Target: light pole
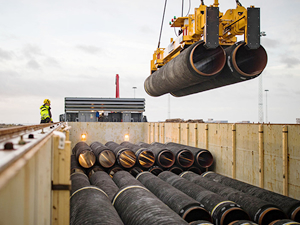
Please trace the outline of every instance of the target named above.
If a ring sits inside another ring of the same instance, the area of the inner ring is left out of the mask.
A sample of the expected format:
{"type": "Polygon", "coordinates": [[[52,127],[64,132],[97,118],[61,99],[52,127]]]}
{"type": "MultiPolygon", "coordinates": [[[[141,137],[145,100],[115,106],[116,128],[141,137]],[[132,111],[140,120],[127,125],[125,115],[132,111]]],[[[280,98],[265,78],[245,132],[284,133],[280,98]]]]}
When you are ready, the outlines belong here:
{"type": "Polygon", "coordinates": [[[134,91],[134,99],[135,97],[135,90],[138,88],[136,87],[132,87],[134,91]]]}
{"type": "Polygon", "coordinates": [[[267,92],[270,90],[267,89],[265,90],[266,94],[266,124],[268,122],[268,118],[267,105],[267,92]]]}

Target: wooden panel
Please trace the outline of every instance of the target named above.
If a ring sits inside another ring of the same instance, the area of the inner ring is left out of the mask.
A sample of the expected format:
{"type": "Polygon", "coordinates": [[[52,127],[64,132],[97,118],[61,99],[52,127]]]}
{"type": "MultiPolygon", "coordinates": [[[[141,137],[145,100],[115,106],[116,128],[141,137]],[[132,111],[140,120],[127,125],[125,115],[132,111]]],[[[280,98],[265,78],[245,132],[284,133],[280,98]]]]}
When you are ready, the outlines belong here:
{"type": "Polygon", "coordinates": [[[288,192],[290,197],[292,197],[300,200],[300,125],[288,125],[288,164],[289,162],[288,169],[289,173],[288,174],[288,178],[289,190],[288,192]]]}
{"type": "Polygon", "coordinates": [[[197,145],[198,148],[202,148],[206,149],[206,129],[205,131],[206,127],[206,124],[202,123],[198,123],[197,126],[197,133],[198,131],[197,140],[198,140],[197,145]]]}
{"type": "Polygon", "coordinates": [[[161,143],[165,143],[165,123],[159,123],[159,142],[161,143]]]}
{"type": "Polygon", "coordinates": [[[180,139],[180,143],[186,145],[188,145],[189,141],[189,134],[188,136],[189,132],[189,124],[187,123],[181,123],[180,126],[181,124],[180,129],[180,135],[181,135],[180,139]]]}
{"type": "Polygon", "coordinates": [[[259,129],[259,125],[247,124],[236,124],[236,179],[249,183],[253,184],[257,186],[259,185],[259,162],[258,141],[259,135],[258,131],[259,129]]]}
{"type": "Polygon", "coordinates": [[[283,169],[282,164],[282,125],[264,125],[264,188],[282,194],[283,189],[282,186],[283,185],[282,180],[282,173],[283,169]]]}
{"type": "Polygon", "coordinates": [[[179,143],[180,139],[179,134],[180,134],[179,129],[179,123],[165,123],[165,135],[166,133],[165,141],[168,142],[172,142],[179,143]]]}
{"type": "Polygon", "coordinates": [[[188,137],[189,143],[188,145],[195,147],[196,147],[197,139],[197,123],[191,123],[189,124],[189,128],[188,137]]]}

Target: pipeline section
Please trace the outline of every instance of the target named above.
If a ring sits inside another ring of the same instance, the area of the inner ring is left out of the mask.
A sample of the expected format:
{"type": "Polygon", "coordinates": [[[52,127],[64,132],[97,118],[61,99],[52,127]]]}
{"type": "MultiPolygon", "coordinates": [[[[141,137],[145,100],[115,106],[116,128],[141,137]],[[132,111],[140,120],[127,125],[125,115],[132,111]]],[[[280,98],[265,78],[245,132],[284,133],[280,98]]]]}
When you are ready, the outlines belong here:
{"type": "Polygon", "coordinates": [[[111,203],[111,202],[107,195],[104,191],[96,187],[91,186],[85,187],[80,189],[73,193],[70,199],[70,224],[73,225],[91,224],[108,225],[106,224],[113,225],[122,225],[124,224],[117,212],[111,203]]]}
{"type": "Polygon", "coordinates": [[[79,189],[89,186],[90,186],[90,182],[89,179],[86,174],[80,172],[76,172],[70,175],[71,182],[71,191],[70,193],[71,195],[79,189]]]}
{"type": "Polygon", "coordinates": [[[185,179],[173,173],[168,171],[164,171],[158,175],[159,178],[176,188],[197,201],[202,204],[207,211],[209,211],[215,225],[227,225],[233,221],[242,220],[250,220],[249,215],[237,204],[235,202],[229,201],[225,198],[200,186],[185,179]]]}
{"type": "Polygon", "coordinates": [[[144,88],[147,93],[151,96],[160,96],[164,94],[173,92],[202,82],[213,78],[219,74],[225,65],[226,57],[225,53],[222,47],[218,46],[217,48],[213,49],[209,49],[205,48],[203,41],[199,41],[190,46],[182,51],[179,55],[160,68],[152,74],[145,80],[144,84],[144,88]]]}
{"type": "Polygon", "coordinates": [[[114,152],[117,160],[118,164],[125,168],[130,168],[134,166],[136,162],[136,157],[133,151],[126,147],[120,145],[112,141],[110,141],[105,144],[105,146],[106,146],[114,152]]]}
{"type": "Polygon", "coordinates": [[[202,175],[202,176],[210,180],[214,181],[233,188],[255,197],[262,199],[271,203],[282,209],[288,216],[291,220],[295,221],[300,222],[300,201],[280,194],[276,193],[248,184],[241,181],[235,180],[231,178],[212,172],[207,172],[202,175]]]}
{"type": "Polygon", "coordinates": [[[73,154],[72,153],[70,162],[71,166],[70,164],[71,168],[70,173],[71,174],[75,172],[77,172],[86,173],[86,169],[81,166],[76,158],[76,156],[77,155],[73,154]]]}
{"type": "Polygon", "coordinates": [[[90,147],[84,142],[78,142],[74,147],[72,150],[72,154],[74,154],[80,165],[85,168],[89,168],[93,166],[94,165],[96,161],[96,157],[94,153],[90,147]]]}
{"type": "Polygon", "coordinates": [[[282,220],[278,220],[271,223],[268,225],[300,225],[300,223],[297,222],[289,219],[286,219],[282,220]]]}
{"type": "Polygon", "coordinates": [[[185,220],[188,222],[192,222],[198,220],[203,220],[212,221],[210,215],[207,210],[204,209],[200,203],[172,186],[151,173],[149,172],[144,172],[139,174],[136,178],[139,181],[157,197],[185,220]]]}
{"type": "Polygon", "coordinates": [[[194,156],[195,160],[195,165],[198,166],[205,168],[207,168],[211,166],[213,162],[213,157],[211,153],[208,150],[194,147],[186,145],[174,143],[175,142],[170,142],[166,143],[167,148],[170,149],[174,152],[174,151],[189,150],[194,156]]]}
{"type": "Polygon", "coordinates": [[[150,144],[153,146],[155,146],[161,148],[166,148],[173,152],[173,153],[175,156],[175,161],[177,165],[183,168],[187,168],[193,165],[194,161],[194,156],[191,151],[187,149],[173,148],[170,147],[164,144],[158,142],[154,142],[150,144]]]}
{"type": "Polygon", "coordinates": [[[171,94],[176,97],[180,97],[201,92],[225,86],[249,80],[254,78],[260,75],[266,66],[267,62],[267,54],[264,48],[261,46],[257,49],[248,49],[245,42],[238,42],[233,45],[225,49],[226,55],[226,63],[221,73],[217,76],[198,84],[192,84],[187,87],[184,87],[179,90],[175,90],[171,91],[171,94]]]}
{"type": "Polygon", "coordinates": [[[127,141],[125,141],[120,144],[121,145],[130,149],[135,153],[136,157],[136,161],[138,165],[144,168],[149,168],[154,165],[155,161],[154,153],[150,150],[146,148],[134,144],[127,141]]]}
{"type": "Polygon", "coordinates": [[[154,153],[155,159],[156,164],[160,167],[164,168],[168,168],[172,166],[175,162],[175,157],[172,151],[168,150],[165,146],[158,146],[152,145],[142,142],[138,142],[137,145],[149,149],[154,153]]]}
{"type": "Polygon", "coordinates": [[[252,220],[260,225],[267,225],[275,220],[284,219],[287,217],[285,213],[275,205],[263,200],[247,194],[230,187],[228,187],[222,184],[212,181],[207,178],[201,176],[189,171],[185,171],[180,176],[196,184],[201,186],[206,189],[216,193],[240,205],[249,215],[252,220]]]}
{"type": "Polygon", "coordinates": [[[116,157],[114,153],[108,147],[97,141],[91,143],[90,146],[96,157],[96,162],[104,168],[108,168],[112,167],[115,163],[116,161],[116,157]]]}

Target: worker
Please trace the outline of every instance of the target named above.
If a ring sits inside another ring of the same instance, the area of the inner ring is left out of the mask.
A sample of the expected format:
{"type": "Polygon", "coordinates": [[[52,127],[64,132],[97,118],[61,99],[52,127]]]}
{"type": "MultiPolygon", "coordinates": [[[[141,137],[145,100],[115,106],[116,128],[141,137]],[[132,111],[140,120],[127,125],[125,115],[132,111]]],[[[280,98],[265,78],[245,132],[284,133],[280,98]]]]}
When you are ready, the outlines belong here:
{"type": "Polygon", "coordinates": [[[41,122],[39,123],[53,123],[52,118],[51,109],[50,104],[51,104],[49,99],[46,99],[45,98],[44,103],[40,108],[41,122]]]}

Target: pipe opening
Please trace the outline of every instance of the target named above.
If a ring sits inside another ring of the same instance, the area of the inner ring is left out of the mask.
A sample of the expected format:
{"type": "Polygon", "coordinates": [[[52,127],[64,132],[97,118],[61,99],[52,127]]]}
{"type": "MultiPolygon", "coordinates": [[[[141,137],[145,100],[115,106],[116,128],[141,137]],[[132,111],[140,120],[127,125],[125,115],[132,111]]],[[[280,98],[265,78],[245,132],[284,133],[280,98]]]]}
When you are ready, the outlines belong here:
{"type": "Polygon", "coordinates": [[[250,220],[249,216],[245,211],[240,208],[230,208],[230,209],[225,211],[222,216],[220,221],[220,225],[228,225],[234,221],[246,220],[250,220]]]}
{"type": "Polygon", "coordinates": [[[154,162],[155,162],[155,158],[154,154],[150,151],[145,151],[141,152],[138,158],[138,161],[141,166],[145,168],[149,168],[149,167],[153,166],[154,162]]]}
{"type": "Polygon", "coordinates": [[[177,167],[172,167],[174,168],[170,168],[169,171],[173,173],[178,175],[182,173],[183,171],[181,168],[177,167]]]}
{"type": "Polygon", "coordinates": [[[115,163],[116,159],[115,155],[112,151],[108,150],[105,150],[101,152],[99,156],[99,161],[102,167],[103,166],[105,168],[109,168],[113,166],[115,163]]]}
{"type": "Polygon", "coordinates": [[[212,222],[211,221],[211,217],[209,213],[205,210],[202,208],[198,206],[194,206],[194,207],[189,208],[182,216],[183,219],[189,223],[198,220],[204,220],[212,222]]]}
{"type": "Polygon", "coordinates": [[[120,165],[124,167],[125,168],[129,168],[133,167],[136,161],[136,157],[134,153],[130,150],[126,150],[122,152],[119,157],[119,161],[120,165]]]}
{"type": "Polygon", "coordinates": [[[191,151],[187,150],[182,150],[177,156],[177,161],[179,164],[181,166],[185,168],[190,167],[194,162],[194,156],[191,151]]]}
{"type": "Polygon", "coordinates": [[[245,76],[256,76],[260,74],[264,69],[267,63],[267,54],[264,48],[261,46],[257,49],[248,49],[245,45],[245,43],[241,44],[241,45],[237,46],[233,52],[232,57],[233,65],[237,71],[241,74],[245,76]]]}
{"type": "MultiPolygon", "coordinates": [[[[191,171],[197,174],[201,175],[202,173],[201,169],[197,167],[192,167],[186,170],[191,171]]],[[[182,170],[181,172],[183,172],[182,170]]]]}
{"type": "Polygon", "coordinates": [[[286,214],[280,210],[276,208],[268,208],[268,209],[264,211],[261,215],[259,219],[259,224],[269,224],[274,221],[277,220],[284,219],[286,218],[286,214]]]}
{"type": "Polygon", "coordinates": [[[159,167],[152,167],[154,168],[150,168],[148,171],[157,176],[162,172],[163,172],[163,169],[159,167]]]}
{"type": "Polygon", "coordinates": [[[113,178],[114,174],[118,172],[118,171],[122,171],[124,169],[120,168],[122,167],[116,166],[112,168],[108,171],[108,175],[112,178],[113,178]]]}
{"type": "Polygon", "coordinates": [[[93,166],[95,163],[96,159],[95,154],[91,151],[87,150],[83,150],[80,154],[78,160],[79,164],[83,167],[85,168],[89,168],[93,166]]]}
{"type": "Polygon", "coordinates": [[[223,68],[225,64],[226,60],[226,56],[225,52],[221,46],[219,46],[215,49],[208,49],[204,47],[204,42],[202,42],[195,46],[190,55],[190,61],[193,68],[196,72],[202,75],[206,76],[210,76],[219,73],[223,68]]]}
{"type": "Polygon", "coordinates": [[[196,159],[198,161],[196,161],[199,165],[200,166],[206,168],[211,166],[213,162],[213,158],[212,154],[208,151],[202,151],[198,153],[196,159]]]}
{"type": "Polygon", "coordinates": [[[175,157],[173,153],[169,150],[164,150],[160,152],[157,158],[159,163],[162,167],[167,168],[171,167],[175,162],[175,157]]]}
{"type": "Polygon", "coordinates": [[[291,216],[291,219],[297,222],[300,222],[300,206],[294,210],[291,216]]]}

